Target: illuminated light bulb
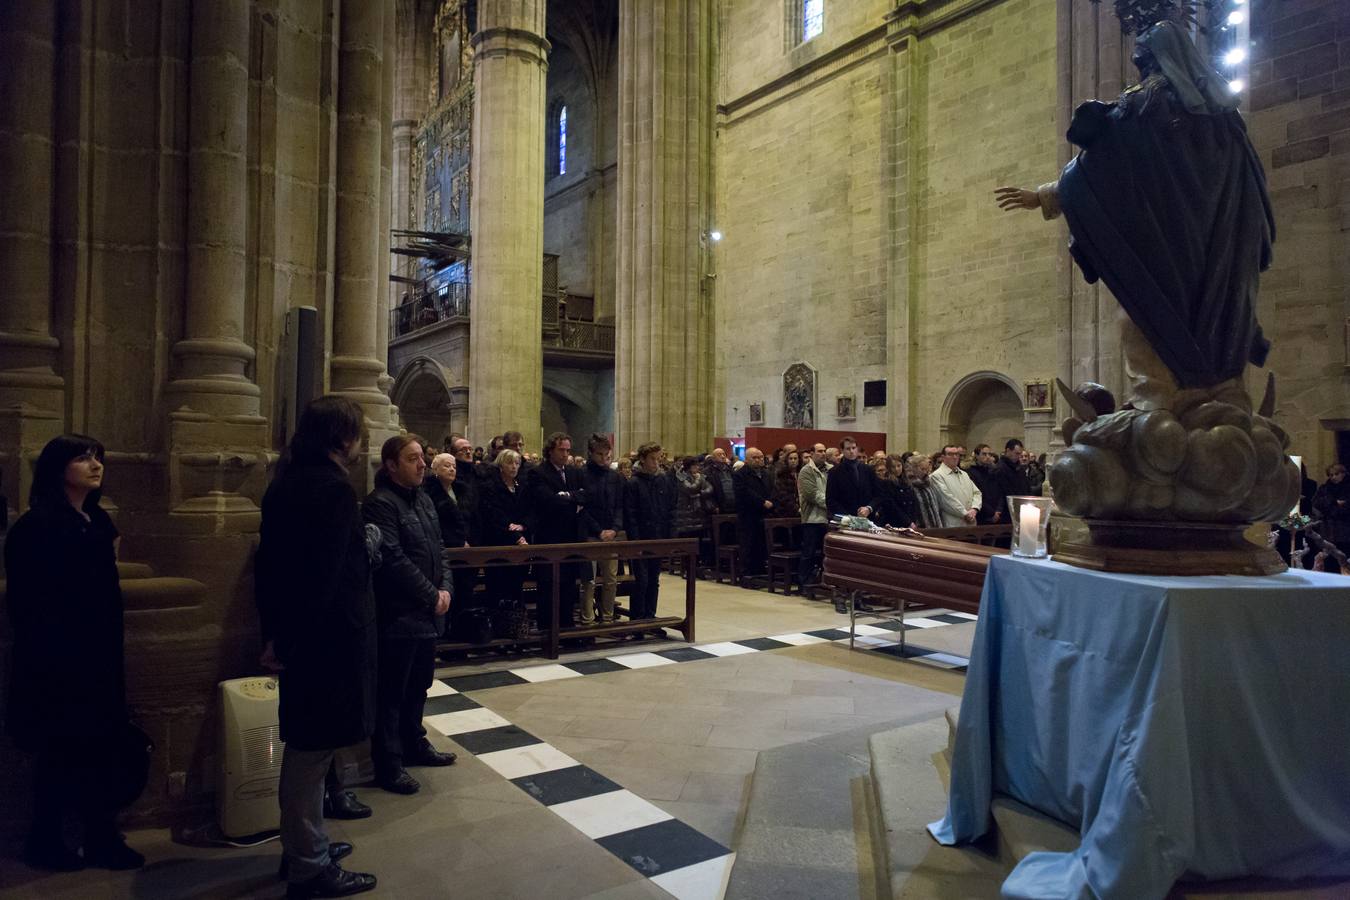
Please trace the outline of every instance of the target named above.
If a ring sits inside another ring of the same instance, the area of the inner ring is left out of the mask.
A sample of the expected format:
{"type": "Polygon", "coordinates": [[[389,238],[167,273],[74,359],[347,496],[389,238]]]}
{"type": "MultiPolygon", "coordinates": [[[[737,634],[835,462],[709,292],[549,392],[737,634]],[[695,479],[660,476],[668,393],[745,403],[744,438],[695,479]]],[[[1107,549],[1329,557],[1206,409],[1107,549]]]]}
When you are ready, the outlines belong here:
{"type": "Polygon", "coordinates": [[[1231,92],[1236,93],[1240,93],[1245,87],[1245,82],[1241,79],[1236,79],[1228,83],[1231,92]]]}
{"type": "Polygon", "coordinates": [[[1238,65],[1246,59],[1246,51],[1242,48],[1234,48],[1227,53],[1224,58],[1225,63],[1230,66],[1238,65]]]}
{"type": "Polygon", "coordinates": [[[1230,25],[1239,25],[1244,21],[1245,15],[1240,11],[1234,11],[1229,14],[1226,22],[1230,25]]]}
{"type": "Polygon", "coordinates": [[[720,231],[715,230],[710,232],[709,236],[712,241],[716,242],[721,240],[723,236],[720,231]]]}

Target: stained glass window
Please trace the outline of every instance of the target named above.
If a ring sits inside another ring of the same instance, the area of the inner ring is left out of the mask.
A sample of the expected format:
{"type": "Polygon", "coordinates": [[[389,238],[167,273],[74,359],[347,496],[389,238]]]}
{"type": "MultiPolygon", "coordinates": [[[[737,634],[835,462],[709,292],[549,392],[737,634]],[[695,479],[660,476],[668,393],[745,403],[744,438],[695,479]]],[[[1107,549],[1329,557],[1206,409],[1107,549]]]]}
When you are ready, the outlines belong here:
{"type": "Polygon", "coordinates": [[[558,121],[558,175],[565,174],[567,170],[567,108],[564,106],[560,109],[558,121]]]}
{"type": "Polygon", "coordinates": [[[803,42],[808,41],[821,33],[823,29],[823,8],[824,0],[804,0],[803,4],[802,37],[803,42]]]}

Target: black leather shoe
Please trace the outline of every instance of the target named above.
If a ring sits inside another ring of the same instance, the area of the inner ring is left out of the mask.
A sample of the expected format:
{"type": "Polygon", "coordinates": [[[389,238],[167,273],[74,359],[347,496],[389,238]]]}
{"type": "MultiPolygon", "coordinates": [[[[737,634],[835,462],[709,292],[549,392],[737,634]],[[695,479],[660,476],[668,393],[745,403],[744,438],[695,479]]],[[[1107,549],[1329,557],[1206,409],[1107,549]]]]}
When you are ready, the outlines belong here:
{"type": "Polygon", "coordinates": [[[358,800],[352,791],[326,791],[324,799],[323,812],[324,818],[329,818],[350,820],[367,818],[371,816],[373,811],[369,806],[358,800]]]}
{"type": "Polygon", "coordinates": [[[449,766],[454,764],[457,758],[456,753],[437,751],[431,744],[426,744],[419,751],[404,759],[405,765],[418,766],[449,766]]]}
{"type": "Polygon", "coordinates": [[[101,868],[118,871],[139,869],[145,865],[145,856],[127,846],[123,840],[119,839],[103,843],[86,845],[84,849],[84,861],[86,866],[101,868]]]}
{"type": "Polygon", "coordinates": [[[847,605],[837,600],[834,605],[835,612],[839,614],[848,614],[849,611],[847,605]]]}
{"type": "Polygon", "coordinates": [[[391,775],[378,778],[377,785],[388,792],[405,795],[416,794],[420,789],[420,783],[413,778],[405,770],[401,769],[391,775]]]}
{"type": "MultiPolygon", "coordinates": [[[[331,864],[353,853],[354,847],[351,843],[338,841],[329,843],[329,854],[331,864]]],[[[283,854],[278,872],[278,880],[285,881],[289,873],[289,859],[283,854]]]]}
{"type": "Polygon", "coordinates": [[[348,872],[335,863],[331,863],[318,875],[308,881],[288,884],[286,898],[328,898],[349,896],[369,891],[375,888],[377,880],[373,874],[348,872]]]}

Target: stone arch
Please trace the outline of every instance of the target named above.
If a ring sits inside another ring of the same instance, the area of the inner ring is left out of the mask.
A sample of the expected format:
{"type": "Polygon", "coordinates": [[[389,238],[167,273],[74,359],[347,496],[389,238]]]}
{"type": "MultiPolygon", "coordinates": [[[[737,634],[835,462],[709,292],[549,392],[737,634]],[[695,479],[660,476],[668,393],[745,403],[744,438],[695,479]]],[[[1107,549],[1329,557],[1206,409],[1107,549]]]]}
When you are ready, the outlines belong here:
{"type": "Polygon", "coordinates": [[[423,437],[435,447],[440,447],[442,440],[455,429],[452,420],[452,395],[448,377],[443,365],[428,357],[420,356],[410,361],[397,375],[390,393],[393,402],[399,410],[400,421],[404,428],[423,437]]]}
{"type": "Polygon", "coordinates": [[[968,374],[957,382],[949,392],[943,404],[940,432],[942,444],[959,443],[970,449],[975,443],[988,443],[999,449],[1009,437],[1023,438],[1026,430],[1025,414],[1020,384],[1007,376],[991,369],[968,374]]]}

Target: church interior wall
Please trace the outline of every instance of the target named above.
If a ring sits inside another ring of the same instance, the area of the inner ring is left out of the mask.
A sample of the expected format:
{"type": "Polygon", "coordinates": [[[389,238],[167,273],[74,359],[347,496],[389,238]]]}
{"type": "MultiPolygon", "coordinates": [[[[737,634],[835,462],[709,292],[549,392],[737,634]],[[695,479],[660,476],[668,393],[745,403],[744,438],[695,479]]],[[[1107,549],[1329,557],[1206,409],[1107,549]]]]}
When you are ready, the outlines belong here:
{"type": "Polygon", "coordinates": [[[556,42],[550,57],[547,85],[549,161],[557,159],[555,110],[559,104],[567,104],[567,172],[545,171],[544,252],[558,254],[558,281],[570,294],[594,297],[596,318],[612,317],[616,260],[613,232],[616,209],[617,115],[617,92],[612,79],[602,86],[598,96],[576,56],[565,43],[556,42]]]}
{"type": "Polygon", "coordinates": [[[737,435],[749,424],[749,403],[763,400],[766,426],[783,424],[783,371],[801,360],[817,369],[817,427],[884,431],[884,408],[861,408],[862,381],[886,378],[880,133],[885,45],[878,32],[858,57],[850,56],[772,88],[762,102],[741,106],[737,101],[800,68],[804,54],[821,55],[881,26],[885,4],[827,4],[825,30],[817,48],[785,51],[783,25],[759,3],[731,3],[724,12],[722,39],[725,51],[716,146],[717,226],[725,238],[715,246],[717,351],[724,417],[713,425],[718,434],[737,435]],[[854,396],[855,420],[835,417],[837,396],[854,396]]]}
{"type": "Polygon", "coordinates": [[[1293,453],[1304,455],[1311,476],[1321,482],[1326,466],[1336,461],[1335,430],[1350,429],[1350,201],[1350,13],[1343,4],[1321,0],[1302,0],[1259,8],[1252,22],[1249,100],[1243,107],[1252,141],[1265,168],[1276,224],[1273,266],[1262,276],[1257,315],[1272,347],[1266,369],[1249,369],[1249,389],[1260,398],[1268,370],[1277,376],[1277,421],[1290,432],[1293,453]]]}
{"type": "Polygon", "coordinates": [[[951,387],[973,370],[995,370],[1017,382],[1053,379],[1055,371],[1056,254],[1067,234],[1062,222],[1044,223],[1037,213],[1019,217],[999,210],[993,200],[994,188],[1004,184],[1035,185],[1057,177],[1056,155],[1060,138],[1055,129],[1055,6],[1030,0],[1001,3],[920,39],[914,47],[924,72],[923,88],[913,100],[924,104],[922,133],[910,137],[918,141],[914,199],[918,205],[916,326],[912,382],[907,387],[915,413],[913,446],[933,450],[939,444],[943,401],[951,387]]]}

